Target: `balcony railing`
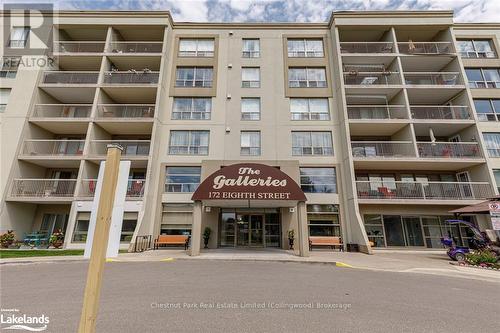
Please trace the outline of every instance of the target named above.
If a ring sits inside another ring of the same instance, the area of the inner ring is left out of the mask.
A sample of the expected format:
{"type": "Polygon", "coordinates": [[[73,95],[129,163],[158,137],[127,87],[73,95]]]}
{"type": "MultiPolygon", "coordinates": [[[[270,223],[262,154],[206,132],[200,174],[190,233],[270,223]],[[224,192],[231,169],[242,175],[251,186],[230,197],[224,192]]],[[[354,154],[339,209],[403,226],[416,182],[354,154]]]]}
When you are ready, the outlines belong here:
{"type": "Polygon", "coordinates": [[[162,53],[163,42],[112,42],[108,48],[108,52],[120,54],[123,53],[162,53]]]}
{"type": "Polygon", "coordinates": [[[35,118],[86,118],[90,117],[92,106],[91,104],[35,104],[34,109],[32,117],[35,118]]]}
{"type": "Polygon", "coordinates": [[[472,142],[417,142],[418,151],[420,158],[482,158],[482,154],[478,143],[472,142]]]}
{"type": "Polygon", "coordinates": [[[85,141],[83,140],[25,140],[21,154],[25,156],[30,156],[34,157],[39,156],[51,156],[55,157],[68,156],[80,156],[83,154],[83,150],[85,141]]]}
{"type": "Polygon", "coordinates": [[[17,75],[17,69],[15,70],[0,70],[0,78],[15,78],[17,75]]]}
{"type": "Polygon", "coordinates": [[[157,84],[159,77],[159,72],[143,71],[129,71],[125,72],[111,71],[107,71],[104,76],[104,83],[107,84],[157,84]]]}
{"type": "Polygon", "coordinates": [[[11,193],[11,197],[45,198],[73,197],[76,183],[76,179],[14,179],[11,193]]]}
{"type": "Polygon", "coordinates": [[[458,72],[404,72],[405,84],[410,85],[429,85],[448,86],[463,85],[463,80],[458,72]]]}
{"type": "Polygon", "coordinates": [[[346,85],[374,86],[387,85],[396,85],[401,84],[400,77],[397,72],[349,72],[344,74],[344,81],[346,85]]]}
{"type": "Polygon", "coordinates": [[[366,120],[389,119],[408,119],[408,115],[405,106],[401,105],[347,105],[348,118],[351,119],[366,120]]]}
{"type": "Polygon", "coordinates": [[[55,51],[61,53],[102,53],[104,50],[105,42],[91,41],[61,41],[55,43],[55,51]]]}
{"type": "Polygon", "coordinates": [[[414,149],[413,143],[405,141],[389,141],[385,142],[377,141],[364,141],[360,142],[351,142],[352,152],[354,158],[387,158],[410,157],[415,157],[416,155],[414,149]]]}
{"type": "Polygon", "coordinates": [[[129,119],[146,119],[154,117],[155,109],[155,105],[153,104],[142,105],[136,104],[100,104],[98,107],[98,118],[108,119],[112,118],[129,119]]]}
{"type": "Polygon", "coordinates": [[[430,106],[418,105],[414,105],[410,107],[411,114],[413,119],[425,119],[448,120],[467,120],[471,119],[467,106],[450,106],[438,105],[430,106]]]}
{"type": "Polygon", "coordinates": [[[43,75],[42,83],[47,84],[97,84],[98,80],[99,72],[73,71],[46,71],[43,75]]]}
{"type": "Polygon", "coordinates": [[[463,58],[496,58],[496,53],[493,51],[462,51],[461,53],[460,51],[460,56],[463,58]]]}
{"type": "Polygon", "coordinates": [[[94,140],[90,142],[90,155],[95,156],[105,156],[107,152],[107,144],[118,144],[123,147],[122,156],[129,157],[146,157],[149,155],[150,145],[150,140],[94,140]]]}
{"type": "Polygon", "coordinates": [[[500,81],[473,81],[469,80],[468,83],[470,84],[468,84],[470,88],[500,88],[500,81]]]}
{"type": "Polygon", "coordinates": [[[455,53],[453,46],[451,42],[398,42],[398,48],[400,53],[409,54],[450,54],[455,53]]]}
{"type": "Polygon", "coordinates": [[[381,182],[375,181],[356,181],[357,193],[359,199],[409,199],[438,200],[478,200],[490,197],[494,194],[493,190],[489,183],[485,182],[417,182],[395,181],[385,181],[381,182]]]}
{"type": "MultiPolygon", "coordinates": [[[[145,179],[130,179],[128,180],[126,196],[130,198],[138,198],[144,196],[144,191],[145,179]]],[[[82,179],[80,188],[78,196],[81,197],[88,197],[86,198],[94,197],[97,183],[97,179],[82,179]]]]}
{"type": "Polygon", "coordinates": [[[394,44],[391,42],[341,42],[340,45],[341,53],[394,53],[394,44]]]}

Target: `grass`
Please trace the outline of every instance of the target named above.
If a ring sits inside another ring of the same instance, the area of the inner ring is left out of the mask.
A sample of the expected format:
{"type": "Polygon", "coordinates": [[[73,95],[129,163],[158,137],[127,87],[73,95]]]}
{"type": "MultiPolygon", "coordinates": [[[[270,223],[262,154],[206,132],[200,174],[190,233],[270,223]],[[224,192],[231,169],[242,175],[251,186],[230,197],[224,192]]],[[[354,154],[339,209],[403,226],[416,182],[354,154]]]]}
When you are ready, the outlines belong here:
{"type": "Polygon", "coordinates": [[[83,255],[84,250],[75,249],[77,250],[0,250],[0,258],[4,259],[5,258],[12,258],[31,257],[35,257],[58,256],[72,256],[83,255]]]}

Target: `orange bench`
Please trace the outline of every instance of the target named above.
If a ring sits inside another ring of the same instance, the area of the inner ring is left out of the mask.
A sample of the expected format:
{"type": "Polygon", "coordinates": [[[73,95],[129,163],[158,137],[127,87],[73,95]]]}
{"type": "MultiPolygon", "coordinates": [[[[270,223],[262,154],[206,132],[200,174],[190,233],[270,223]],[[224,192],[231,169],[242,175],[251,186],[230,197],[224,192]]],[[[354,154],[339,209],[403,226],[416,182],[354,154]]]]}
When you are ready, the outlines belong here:
{"type": "Polygon", "coordinates": [[[313,245],[314,246],[329,246],[333,249],[338,246],[340,251],[343,251],[343,244],[341,238],[342,237],[334,236],[310,236],[309,239],[309,249],[311,250],[313,245]]]}
{"type": "Polygon", "coordinates": [[[158,246],[167,245],[184,245],[184,247],[185,251],[188,247],[189,243],[189,236],[185,235],[160,235],[155,239],[154,244],[154,249],[158,249],[160,247],[158,246]]]}

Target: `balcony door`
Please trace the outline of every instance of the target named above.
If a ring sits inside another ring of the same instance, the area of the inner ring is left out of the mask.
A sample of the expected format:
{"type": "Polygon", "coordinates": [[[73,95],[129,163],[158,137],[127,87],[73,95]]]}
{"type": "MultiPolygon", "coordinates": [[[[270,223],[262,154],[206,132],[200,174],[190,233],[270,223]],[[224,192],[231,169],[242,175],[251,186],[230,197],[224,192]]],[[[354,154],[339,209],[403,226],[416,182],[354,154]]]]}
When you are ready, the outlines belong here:
{"type": "Polygon", "coordinates": [[[460,172],[456,174],[457,181],[461,183],[462,184],[458,184],[460,198],[474,198],[473,191],[471,185],[467,183],[470,183],[470,176],[468,171],[463,171],[465,172],[460,172]]]}

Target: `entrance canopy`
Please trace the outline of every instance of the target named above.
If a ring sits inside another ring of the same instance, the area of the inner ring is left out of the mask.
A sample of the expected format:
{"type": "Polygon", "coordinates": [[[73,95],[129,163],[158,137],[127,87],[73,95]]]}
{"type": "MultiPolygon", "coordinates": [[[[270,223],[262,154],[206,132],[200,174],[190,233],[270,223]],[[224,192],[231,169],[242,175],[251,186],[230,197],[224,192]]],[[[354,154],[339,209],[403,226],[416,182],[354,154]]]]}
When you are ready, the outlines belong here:
{"type": "Polygon", "coordinates": [[[306,201],[306,196],[296,182],[286,174],[278,169],[267,165],[255,163],[240,163],[224,167],[212,174],[204,180],[193,194],[192,200],[197,201],[202,201],[206,206],[225,207],[291,207],[296,206],[298,201],[306,201]]]}

